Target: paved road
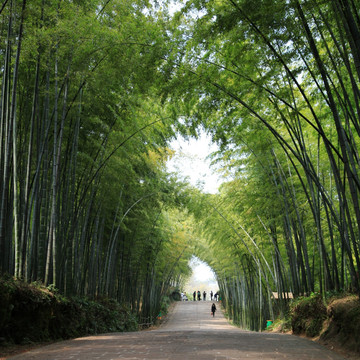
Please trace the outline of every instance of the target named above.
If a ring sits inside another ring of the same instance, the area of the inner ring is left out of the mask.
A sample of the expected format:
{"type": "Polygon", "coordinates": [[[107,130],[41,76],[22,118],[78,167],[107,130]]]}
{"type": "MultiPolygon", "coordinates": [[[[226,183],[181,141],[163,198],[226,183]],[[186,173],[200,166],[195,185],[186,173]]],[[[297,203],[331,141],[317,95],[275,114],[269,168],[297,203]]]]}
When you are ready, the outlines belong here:
{"type": "Polygon", "coordinates": [[[90,336],[62,342],[39,348],[11,358],[13,360],[28,360],[32,359],[41,360],[88,360],[97,359],[108,360],[129,359],[133,360],[144,359],[199,360],[250,359],[327,360],[344,360],[340,356],[313,342],[295,336],[280,334],[250,332],[241,330],[228,324],[219,310],[214,318],[210,315],[210,302],[182,302],[177,304],[167,322],[157,330],[128,333],[115,333],[96,336],[90,336]]]}

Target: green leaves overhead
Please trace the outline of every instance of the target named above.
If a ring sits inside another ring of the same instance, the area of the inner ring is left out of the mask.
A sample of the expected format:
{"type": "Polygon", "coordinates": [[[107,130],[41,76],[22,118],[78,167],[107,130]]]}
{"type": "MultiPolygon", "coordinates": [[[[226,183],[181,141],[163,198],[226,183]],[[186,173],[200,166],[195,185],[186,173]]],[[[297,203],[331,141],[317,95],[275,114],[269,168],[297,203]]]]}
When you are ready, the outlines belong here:
{"type": "Polygon", "coordinates": [[[0,269],[30,281],[39,279],[57,285],[64,293],[112,296],[127,302],[147,320],[157,315],[161,297],[171,284],[181,285],[189,272],[187,261],[194,252],[215,269],[227,303],[234,318],[252,328],[261,328],[263,318],[272,311],[269,300],[271,291],[301,293],[349,288],[359,292],[360,247],[359,104],[360,55],[357,1],[276,1],[260,0],[188,1],[171,17],[165,3],[141,1],[27,1],[14,0],[4,3],[0,26],[4,41],[0,46],[1,75],[0,183],[0,269]],[[215,159],[231,177],[217,195],[204,195],[166,174],[165,162],[171,154],[166,143],[178,133],[197,137],[199,129],[205,129],[221,147],[215,159]],[[266,314],[254,320],[235,310],[266,314]],[[246,300],[247,293],[256,299],[256,306],[246,300]]]}
{"type": "MultiPolygon", "coordinates": [[[[179,35],[179,25],[173,33],[181,45],[182,57],[178,63],[171,81],[185,105],[178,101],[176,105],[184,115],[186,124],[194,129],[202,125],[222,147],[218,157],[224,160],[235,179],[223,186],[221,196],[211,201],[219,214],[208,211],[200,218],[211,243],[211,255],[205,258],[211,258],[228,305],[240,309],[243,299],[238,288],[246,289],[255,296],[265,297],[257,303],[271,312],[266,296],[269,291],[301,293],[349,288],[359,292],[358,272],[360,264],[358,239],[360,234],[358,145],[359,141],[359,79],[358,72],[359,46],[358,41],[359,27],[357,6],[353,2],[343,1],[318,2],[314,1],[301,2],[228,0],[230,1],[189,1],[173,20],[182,24],[184,31],[179,35]],[[240,236],[254,241],[260,248],[251,256],[252,248],[245,248],[238,233],[238,223],[249,236],[240,236]],[[258,278],[254,283],[246,282],[243,277],[251,273],[250,268],[258,270],[258,278]],[[237,258],[240,264],[238,270],[227,264],[237,258]],[[253,293],[254,286],[258,288],[258,295],[253,293]],[[271,280],[271,271],[275,276],[275,281],[271,280]],[[265,259],[272,269],[268,270],[265,259]]],[[[261,321],[251,324],[251,328],[261,328],[261,321]]],[[[249,303],[249,312],[254,310],[249,303]]]]}

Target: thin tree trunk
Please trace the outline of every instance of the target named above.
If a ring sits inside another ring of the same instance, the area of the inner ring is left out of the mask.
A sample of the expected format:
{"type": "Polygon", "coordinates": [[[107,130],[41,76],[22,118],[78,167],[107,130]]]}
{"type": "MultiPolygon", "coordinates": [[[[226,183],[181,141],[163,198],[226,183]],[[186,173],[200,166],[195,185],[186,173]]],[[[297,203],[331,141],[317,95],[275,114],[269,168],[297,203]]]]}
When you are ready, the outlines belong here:
{"type": "Polygon", "coordinates": [[[10,125],[12,128],[13,161],[13,180],[14,202],[14,232],[15,254],[15,276],[20,277],[24,276],[24,268],[22,260],[22,255],[23,249],[27,250],[25,244],[22,244],[19,234],[19,224],[18,217],[19,213],[18,204],[18,195],[19,191],[18,189],[17,166],[17,115],[16,110],[17,94],[18,72],[20,61],[20,57],[22,40],[24,17],[25,16],[26,0],[23,0],[22,7],[21,16],[18,39],[18,43],[14,66],[12,90],[11,102],[10,125]]]}
{"type": "Polygon", "coordinates": [[[10,145],[11,143],[10,138],[11,134],[10,131],[11,127],[9,123],[10,115],[10,93],[11,61],[11,41],[10,41],[12,34],[12,2],[10,2],[8,29],[6,45],[4,70],[3,75],[3,83],[1,101],[1,160],[2,172],[1,190],[0,226],[0,247],[2,271],[7,271],[13,274],[14,270],[10,268],[10,244],[6,241],[9,233],[7,225],[8,225],[9,198],[10,161],[11,153],[10,145]]]}

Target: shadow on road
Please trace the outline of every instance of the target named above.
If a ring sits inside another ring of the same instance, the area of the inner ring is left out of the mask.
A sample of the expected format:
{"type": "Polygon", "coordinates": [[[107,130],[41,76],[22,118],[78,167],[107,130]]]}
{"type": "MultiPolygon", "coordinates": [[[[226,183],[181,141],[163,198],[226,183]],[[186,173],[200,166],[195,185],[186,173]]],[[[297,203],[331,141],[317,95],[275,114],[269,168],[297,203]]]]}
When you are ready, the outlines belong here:
{"type": "Polygon", "coordinates": [[[211,316],[211,302],[181,302],[176,305],[165,323],[157,330],[128,333],[113,333],[87,337],[66,341],[35,349],[9,359],[16,360],[28,360],[32,359],[41,360],[83,360],[100,359],[105,360],[136,359],[163,359],[180,360],[194,359],[198,360],[247,359],[262,359],[266,360],[275,359],[300,360],[342,360],[340,356],[315,343],[308,340],[285,334],[260,333],[241,330],[229,324],[219,309],[214,317],[211,316]]]}

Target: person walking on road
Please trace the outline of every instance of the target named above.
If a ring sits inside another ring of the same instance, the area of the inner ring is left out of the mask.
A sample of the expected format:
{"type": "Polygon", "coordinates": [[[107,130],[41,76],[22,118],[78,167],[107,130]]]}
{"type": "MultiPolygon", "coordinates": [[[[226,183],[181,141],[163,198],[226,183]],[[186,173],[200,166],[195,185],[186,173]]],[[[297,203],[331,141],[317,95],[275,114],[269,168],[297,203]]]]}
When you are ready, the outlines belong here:
{"type": "Polygon", "coordinates": [[[201,301],[201,293],[198,289],[197,293],[198,301],[201,301]]]}
{"type": "Polygon", "coordinates": [[[213,318],[215,316],[216,308],[216,306],[214,302],[211,307],[211,311],[213,318]]]}
{"type": "Polygon", "coordinates": [[[210,293],[211,301],[213,300],[213,293],[212,289],[210,293]]]}
{"type": "Polygon", "coordinates": [[[206,292],[204,289],[203,294],[203,300],[206,301],[206,292]]]}
{"type": "Polygon", "coordinates": [[[196,291],[194,291],[193,294],[193,301],[196,301],[196,291]]]}

